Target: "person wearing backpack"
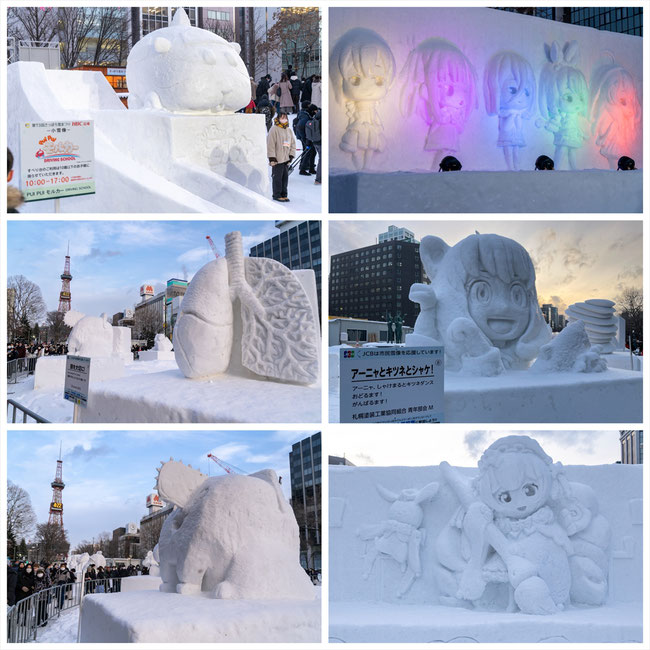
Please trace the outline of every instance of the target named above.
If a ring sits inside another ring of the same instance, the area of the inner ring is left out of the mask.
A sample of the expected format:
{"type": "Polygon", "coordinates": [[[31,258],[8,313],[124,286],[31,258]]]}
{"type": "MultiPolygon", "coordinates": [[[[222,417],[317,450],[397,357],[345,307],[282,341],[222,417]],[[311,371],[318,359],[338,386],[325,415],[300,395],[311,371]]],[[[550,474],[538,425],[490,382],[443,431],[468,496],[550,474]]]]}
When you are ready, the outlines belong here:
{"type": "Polygon", "coordinates": [[[313,148],[310,149],[308,141],[305,132],[305,126],[312,116],[309,110],[310,106],[309,102],[302,102],[300,111],[294,119],[293,124],[294,132],[296,136],[302,143],[302,157],[300,161],[300,168],[299,175],[311,176],[310,167],[313,162],[311,158],[313,148]]]}
{"type": "Polygon", "coordinates": [[[308,120],[305,126],[305,133],[307,140],[311,142],[315,151],[314,156],[318,154],[318,161],[316,169],[316,174],[315,185],[321,185],[321,110],[318,109],[312,119],[308,120]]]}

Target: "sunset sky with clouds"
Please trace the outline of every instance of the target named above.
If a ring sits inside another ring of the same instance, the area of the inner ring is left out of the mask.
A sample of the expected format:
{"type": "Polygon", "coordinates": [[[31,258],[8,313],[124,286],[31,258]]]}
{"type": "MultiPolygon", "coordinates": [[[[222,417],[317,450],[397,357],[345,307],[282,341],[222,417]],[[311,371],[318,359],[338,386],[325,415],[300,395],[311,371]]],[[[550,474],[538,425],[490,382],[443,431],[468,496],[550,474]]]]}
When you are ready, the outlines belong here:
{"type": "Polygon", "coordinates": [[[329,247],[330,255],[374,244],[379,233],[387,231],[389,224],[407,228],[414,232],[418,241],[427,235],[440,236],[448,245],[454,245],[477,230],[483,234],[494,233],[514,239],[529,252],[536,270],[536,285],[540,304],[549,302],[559,307],[561,313],[572,303],[592,298],[616,299],[624,287],[642,288],[642,222],[638,220],[598,221],[531,221],[527,220],[511,221],[462,220],[432,221],[400,221],[391,219],[380,221],[352,220],[339,221],[331,220],[329,226],[329,247]]]}

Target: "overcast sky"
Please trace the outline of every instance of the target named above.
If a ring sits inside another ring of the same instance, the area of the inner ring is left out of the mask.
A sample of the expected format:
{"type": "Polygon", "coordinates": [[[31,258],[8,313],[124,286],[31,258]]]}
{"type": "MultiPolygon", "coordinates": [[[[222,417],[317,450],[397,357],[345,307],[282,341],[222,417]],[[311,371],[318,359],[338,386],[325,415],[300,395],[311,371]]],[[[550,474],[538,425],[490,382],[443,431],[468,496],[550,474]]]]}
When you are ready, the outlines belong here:
{"type": "Polygon", "coordinates": [[[316,433],[312,431],[112,431],[105,432],[85,431],[39,431],[8,431],[8,479],[19,485],[28,492],[39,523],[47,522],[52,494],[51,482],[55,476],[60,441],[62,443],[64,524],[73,547],[81,541],[133,522],[139,525],[140,518],[147,514],[145,503],[147,495],[154,492],[156,469],[162,460],[169,460],[170,456],[213,476],[226,473],[206,455],[211,453],[248,474],[268,467],[283,477],[283,486],[286,498],[290,495],[289,453],[294,443],[316,433]]]}
{"type": "Polygon", "coordinates": [[[156,291],[162,290],[170,278],[190,279],[199,268],[214,258],[205,236],[210,234],[221,256],[225,254],[224,235],[235,230],[242,232],[245,257],[252,246],[278,233],[273,221],[73,221],[12,221],[8,223],[8,276],[23,275],[40,287],[48,310],[57,310],[67,245],[70,241],[72,309],[97,317],[104,312],[111,316],[140,302],[139,289],[143,283],[153,283],[156,291]]]}
{"type": "Polygon", "coordinates": [[[330,255],[374,244],[379,233],[387,231],[388,225],[404,226],[414,232],[418,241],[427,235],[437,235],[452,245],[478,230],[482,234],[496,233],[513,239],[521,244],[530,254],[536,269],[536,285],[540,304],[549,302],[559,307],[561,312],[572,303],[591,298],[602,298],[614,300],[625,286],[642,288],[642,221],[634,221],[487,221],[483,220],[463,221],[400,221],[392,219],[383,221],[330,221],[329,232],[330,255]]]}
{"type": "Polygon", "coordinates": [[[456,466],[475,467],[483,451],[498,438],[508,435],[529,435],[538,441],[549,456],[566,465],[594,465],[614,463],[621,459],[619,431],[511,431],[439,429],[433,425],[426,427],[426,433],[421,427],[401,426],[398,433],[393,426],[386,429],[384,425],[371,428],[355,429],[354,435],[335,426],[327,434],[327,447],[329,455],[344,456],[356,465],[393,466],[399,465],[414,466],[436,465],[445,460],[456,466]]]}

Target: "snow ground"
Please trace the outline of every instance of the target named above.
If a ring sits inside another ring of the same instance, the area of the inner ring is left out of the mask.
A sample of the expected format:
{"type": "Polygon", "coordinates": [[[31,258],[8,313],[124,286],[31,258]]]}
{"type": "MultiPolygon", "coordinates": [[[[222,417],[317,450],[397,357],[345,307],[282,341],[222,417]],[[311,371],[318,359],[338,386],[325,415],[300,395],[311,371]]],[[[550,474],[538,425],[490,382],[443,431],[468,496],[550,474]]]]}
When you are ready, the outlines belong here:
{"type": "Polygon", "coordinates": [[[46,627],[38,629],[36,643],[64,643],[68,644],[77,643],[77,639],[79,618],[79,608],[76,607],[63,612],[60,617],[51,619],[46,627]]]}

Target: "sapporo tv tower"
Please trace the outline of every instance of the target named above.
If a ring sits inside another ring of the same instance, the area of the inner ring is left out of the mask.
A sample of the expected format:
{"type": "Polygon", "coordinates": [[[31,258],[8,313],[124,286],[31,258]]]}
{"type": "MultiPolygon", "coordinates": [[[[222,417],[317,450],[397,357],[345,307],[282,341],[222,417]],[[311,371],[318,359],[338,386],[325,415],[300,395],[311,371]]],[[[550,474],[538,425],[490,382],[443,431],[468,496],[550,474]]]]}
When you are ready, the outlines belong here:
{"type": "Polygon", "coordinates": [[[61,447],[60,448],[59,458],[57,461],[56,475],[51,484],[53,491],[52,501],[51,501],[49,513],[48,525],[54,524],[63,528],[63,513],[62,492],[65,486],[65,485],[62,479],[62,470],[61,447]]]}
{"type": "Polygon", "coordinates": [[[70,283],[72,279],[72,276],[70,272],[70,266],[69,243],[68,244],[67,254],[65,258],[64,271],[60,277],[62,281],[62,285],[59,302],[58,311],[59,312],[64,314],[70,310],[71,306],[71,292],[70,283]]]}

